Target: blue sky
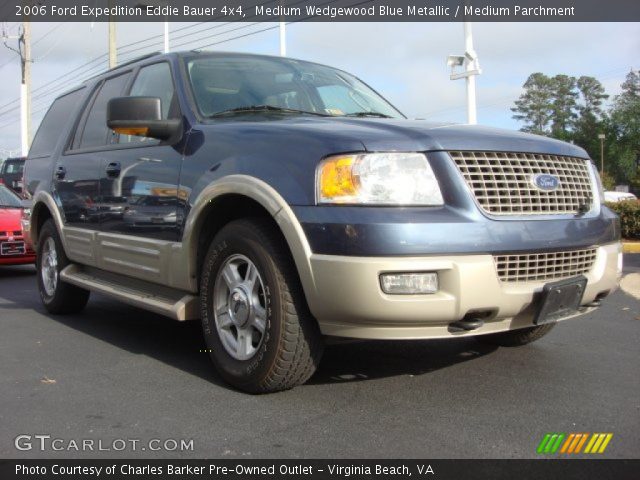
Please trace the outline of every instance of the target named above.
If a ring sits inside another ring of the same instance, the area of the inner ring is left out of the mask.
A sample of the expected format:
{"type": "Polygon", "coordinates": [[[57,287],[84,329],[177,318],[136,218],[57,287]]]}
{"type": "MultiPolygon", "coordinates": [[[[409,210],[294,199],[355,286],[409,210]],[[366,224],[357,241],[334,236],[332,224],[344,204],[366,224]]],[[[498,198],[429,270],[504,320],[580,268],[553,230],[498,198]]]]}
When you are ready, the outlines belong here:
{"type": "MultiPolygon", "coordinates": [[[[445,61],[448,54],[463,54],[463,27],[461,23],[301,23],[287,26],[287,52],[289,56],[332,65],[356,74],[384,95],[408,116],[432,120],[463,123],[466,119],[464,80],[451,81],[445,61]]],[[[513,129],[521,126],[511,118],[510,107],[521,92],[521,87],[529,74],[538,71],[548,74],[593,75],[603,82],[609,94],[615,95],[629,70],[640,68],[640,23],[473,23],[474,40],[483,71],[478,80],[478,123],[513,129]]],[[[44,112],[57,93],[56,89],[79,81],[87,74],[97,73],[106,67],[106,59],[101,59],[62,80],[55,79],[107,52],[106,23],[79,23],[69,24],[33,23],[33,73],[34,93],[34,132],[44,112]]],[[[20,74],[17,55],[0,45],[0,157],[19,146],[19,112],[14,101],[19,97],[20,74]]],[[[204,24],[206,25],[171,24],[170,30],[183,29],[172,34],[173,44],[186,43],[178,49],[189,49],[270,27],[275,24],[204,24]]],[[[273,29],[216,45],[210,49],[278,54],[278,29],[273,29]]],[[[162,23],[119,23],[118,28],[118,46],[130,44],[162,33],[162,23]]],[[[142,47],[139,51],[121,55],[123,59],[162,48],[162,38],[158,37],[125,50],[142,47]]],[[[9,35],[17,31],[18,24],[6,24],[9,35]]]]}

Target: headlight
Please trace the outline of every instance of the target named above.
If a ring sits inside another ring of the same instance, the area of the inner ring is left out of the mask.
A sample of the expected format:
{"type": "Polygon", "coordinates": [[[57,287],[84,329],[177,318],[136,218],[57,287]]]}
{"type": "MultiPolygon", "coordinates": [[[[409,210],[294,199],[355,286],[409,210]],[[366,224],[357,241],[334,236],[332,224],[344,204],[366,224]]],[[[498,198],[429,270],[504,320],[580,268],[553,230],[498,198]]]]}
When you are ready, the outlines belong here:
{"type": "Polygon", "coordinates": [[[340,155],[327,158],[318,165],[316,176],[317,182],[317,203],[394,205],[443,205],[443,199],[437,180],[425,155],[420,153],[393,153],[383,153],[340,155]]]}

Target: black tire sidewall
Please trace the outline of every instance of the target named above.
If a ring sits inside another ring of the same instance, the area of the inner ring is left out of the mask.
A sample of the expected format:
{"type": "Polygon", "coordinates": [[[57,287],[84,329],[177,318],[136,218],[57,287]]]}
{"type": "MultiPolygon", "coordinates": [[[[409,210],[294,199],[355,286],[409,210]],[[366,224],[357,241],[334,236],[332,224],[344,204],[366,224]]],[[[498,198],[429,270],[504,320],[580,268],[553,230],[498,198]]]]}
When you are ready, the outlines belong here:
{"type": "Polygon", "coordinates": [[[227,227],[214,238],[202,269],[201,294],[202,298],[201,309],[202,326],[206,344],[214,364],[219,372],[228,382],[240,387],[259,384],[268,374],[274,364],[283,325],[282,294],[270,246],[261,244],[260,239],[252,230],[236,223],[227,227]],[[237,360],[228,353],[219,338],[212,309],[214,284],[219,270],[226,260],[234,254],[244,255],[255,264],[262,278],[265,290],[266,320],[265,336],[257,352],[249,360],[237,360]]]}

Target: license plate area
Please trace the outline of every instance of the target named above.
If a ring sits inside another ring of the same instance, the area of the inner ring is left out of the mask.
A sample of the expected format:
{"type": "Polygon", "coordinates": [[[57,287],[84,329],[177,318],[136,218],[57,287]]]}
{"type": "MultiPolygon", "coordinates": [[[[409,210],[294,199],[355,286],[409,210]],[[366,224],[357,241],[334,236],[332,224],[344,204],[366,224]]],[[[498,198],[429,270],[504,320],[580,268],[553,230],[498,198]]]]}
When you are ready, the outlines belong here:
{"type": "Polygon", "coordinates": [[[23,255],[25,252],[25,247],[24,242],[4,242],[0,244],[0,255],[4,256],[8,256],[23,255]]]}
{"type": "Polygon", "coordinates": [[[577,311],[581,303],[587,283],[587,279],[583,276],[573,278],[546,284],[543,288],[539,302],[539,306],[534,320],[534,324],[539,325],[555,322],[560,319],[571,315],[577,311]]]}

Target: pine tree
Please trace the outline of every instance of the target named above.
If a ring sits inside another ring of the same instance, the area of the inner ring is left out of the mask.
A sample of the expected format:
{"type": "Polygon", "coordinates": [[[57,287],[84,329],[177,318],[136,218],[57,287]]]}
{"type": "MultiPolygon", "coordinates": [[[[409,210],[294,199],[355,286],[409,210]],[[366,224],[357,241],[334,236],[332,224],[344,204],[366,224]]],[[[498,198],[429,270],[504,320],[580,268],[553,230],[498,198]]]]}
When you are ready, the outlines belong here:
{"type": "Polygon", "coordinates": [[[577,105],[576,78],[565,75],[556,75],[551,81],[553,95],[552,108],[552,116],[551,133],[554,138],[566,140],[570,140],[570,131],[577,116],[576,111],[577,105]]]}
{"type": "Polygon", "coordinates": [[[553,96],[551,79],[545,75],[538,72],[530,75],[523,86],[524,92],[515,103],[515,107],[511,108],[514,113],[513,118],[522,122],[525,124],[522,131],[544,135],[548,134],[550,131],[549,127],[552,114],[552,105],[553,96]]]}
{"type": "Polygon", "coordinates": [[[623,92],[615,98],[611,112],[611,118],[612,128],[615,133],[615,142],[612,146],[610,155],[617,166],[618,180],[629,181],[635,184],[636,188],[640,188],[640,171],[639,167],[640,159],[640,72],[631,70],[627,76],[625,81],[621,86],[623,92]]]}
{"type": "Polygon", "coordinates": [[[597,135],[606,132],[607,128],[604,122],[605,118],[605,114],[602,109],[603,103],[608,97],[603,86],[595,77],[583,76],[578,79],[576,84],[580,95],[577,108],[578,114],[573,127],[572,140],[578,145],[585,149],[594,160],[600,157],[600,142],[597,135]]]}

